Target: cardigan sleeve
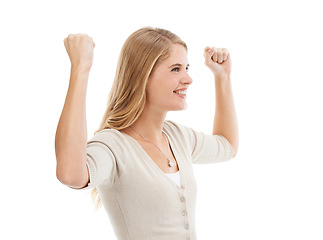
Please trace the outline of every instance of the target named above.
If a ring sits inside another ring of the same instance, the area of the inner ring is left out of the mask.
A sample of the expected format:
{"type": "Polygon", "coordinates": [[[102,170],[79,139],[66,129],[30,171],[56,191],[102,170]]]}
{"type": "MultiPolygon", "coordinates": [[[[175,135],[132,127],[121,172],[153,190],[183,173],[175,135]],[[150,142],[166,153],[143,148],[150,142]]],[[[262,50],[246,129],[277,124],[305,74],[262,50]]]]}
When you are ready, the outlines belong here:
{"type": "Polygon", "coordinates": [[[188,127],[168,120],[167,122],[176,133],[174,134],[178,135],[178,140],[184,144],[191,155],[192,163],[201,164],[221,162],[232,159],[234,154],[234,150],[228,140],[224,136],[220,135],[212,135],[199,132],[188,127]]]}
{"type": "Polygon", "coordinates": [[[198,132],[190,128],[187,129],[190,136],[192,149],[192,162],[197,164],[212,163],[221,162],[229,160],[233,158],[234,152],[233,148],[229,142],[224,136],[220,135],[210,135],[200,132],[198,132]]]}
{"type": "Polygon", "coordinates": [[[87,186],[86,186],[81,189],[90,189],[102,184],[106,186],[112,186],[115,179],[116,165],[116,159],[114,154],[110,147],[98,133],[98,136],[93,136],[91,140],[87,142],[87,161],[86,163],[89,173],[90,180],[87,186]]]}

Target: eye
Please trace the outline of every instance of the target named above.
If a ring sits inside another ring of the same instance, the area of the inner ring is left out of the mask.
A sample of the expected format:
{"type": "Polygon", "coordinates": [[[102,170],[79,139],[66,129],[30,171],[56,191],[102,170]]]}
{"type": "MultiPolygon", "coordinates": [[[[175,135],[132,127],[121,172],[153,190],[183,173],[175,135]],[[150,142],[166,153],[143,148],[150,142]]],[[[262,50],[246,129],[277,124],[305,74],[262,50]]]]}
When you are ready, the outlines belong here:
{"type": "Polygon", "coordinates": [[[177,68],[174,68],[170,71],[175,72],[179,72],[180,68],[179,70],[179,67],[175,67],[177,68]]]}

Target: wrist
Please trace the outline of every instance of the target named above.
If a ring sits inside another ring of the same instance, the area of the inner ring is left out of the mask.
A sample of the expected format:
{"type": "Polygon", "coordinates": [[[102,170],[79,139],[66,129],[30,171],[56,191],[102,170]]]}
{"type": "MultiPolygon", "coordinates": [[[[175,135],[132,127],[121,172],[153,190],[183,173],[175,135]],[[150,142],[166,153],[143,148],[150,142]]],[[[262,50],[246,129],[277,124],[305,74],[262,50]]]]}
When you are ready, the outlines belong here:
{"type": "Polygon", "coordinates": [[[91,67],[87,67],[82,65],[71,65],[71,72],[81,74],[89,74],[91,67]]]}
{"type": "Polygon", "coordinates": [[[226,82],[230,81],[230,73],[229,75],[225,74],[224,76],[224,74],[220,75],[214,74],[214,78],[216,82],[226,82]]]}
{"type": "Polygon", "coordinates": [[[89,78],[89,70],[88,70],[84,68],[75,67],[71,67],[70,79],[70,83],[72,82],[87,83],[89,78]]]}
{"type": "Polygon", "coordinates": [[[226,91],[231,90],[231,80],[229,76],[228,77],[222,78],[216,78],[215,76],[215,87],[217,92],[220,91],[228,92],[226,91]]]}

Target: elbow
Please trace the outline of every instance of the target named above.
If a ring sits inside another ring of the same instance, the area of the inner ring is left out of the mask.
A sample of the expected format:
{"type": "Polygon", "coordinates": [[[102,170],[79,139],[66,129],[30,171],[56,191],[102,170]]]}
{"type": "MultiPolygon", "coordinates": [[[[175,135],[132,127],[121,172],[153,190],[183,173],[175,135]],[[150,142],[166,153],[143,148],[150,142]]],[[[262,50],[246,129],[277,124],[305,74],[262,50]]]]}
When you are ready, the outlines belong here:
{"type": "Polygon", "coordinates": [[[63,184],[69,187],[74,188],[81,188],[85,187],[88,183],[88,178],[83,176],[79,174],[76,175],[71,173],[71,172],[66,170],[57,168],[56,173],[56,178],[63,184]]]}
{"type": "Polygon", "coordinates": [[[74,180],[73,179],[71,176],[61,169],[57,168],[56,173],[56,178],[63,184],[67,186],[69,186],[73,185],[74,180]]]}
{"type": "Polygon", "coordinates": [[[233,158],[237,155],[238,149],[238,144],[232,144],[230,143],[232,149],[234,153],[233,154],[232,158],[233,158]]]}
{"type": "Polygon", "coordinates": [[[56,177],[62,184],[66,185],[70,185],[72,181],[70,177],[71,176],[69,176],[61,170],[57,169],[56,172],[56,177]]]}
{"type": "Polygon", "coordinates": [[[232,157],[233,158],[235,158],[236,154],[237,156],[237,151],[234,151],[234,153],[232,157]]]}
{"type": "Polygon", "coordinates": [[[233,147],[234,151],[233,158],[237,155],[238,151],[238,146],[234,148],[233,147]]]}

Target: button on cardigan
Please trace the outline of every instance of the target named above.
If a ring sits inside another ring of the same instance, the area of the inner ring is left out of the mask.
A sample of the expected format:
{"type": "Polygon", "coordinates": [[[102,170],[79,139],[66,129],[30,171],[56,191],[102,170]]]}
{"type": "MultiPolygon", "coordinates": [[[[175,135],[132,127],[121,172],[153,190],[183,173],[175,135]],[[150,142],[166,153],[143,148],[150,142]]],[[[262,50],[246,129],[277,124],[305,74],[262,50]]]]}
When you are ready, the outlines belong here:
{"type": "Polygon", "coordinates": [[[196,183],[192,167],[193,163],[199,164],[214,163],[231,159],[234,154],[234,150],[226,138],[220,135],[208,135],[172,121],[166,120],[163,129],[168,137],[171,149],[177,161],[180,173],[180,186],[167,176],[148,155],[137,141],[129,135],[114,129],[105,129],[98,132],[87,142],[87,166],[89,170],[90,182],[84,189],[97,187],[103,206],[107,212],[115,234],[118,240],[169,240],[196,239],[195,218],[196,192],[196,183]]]}

